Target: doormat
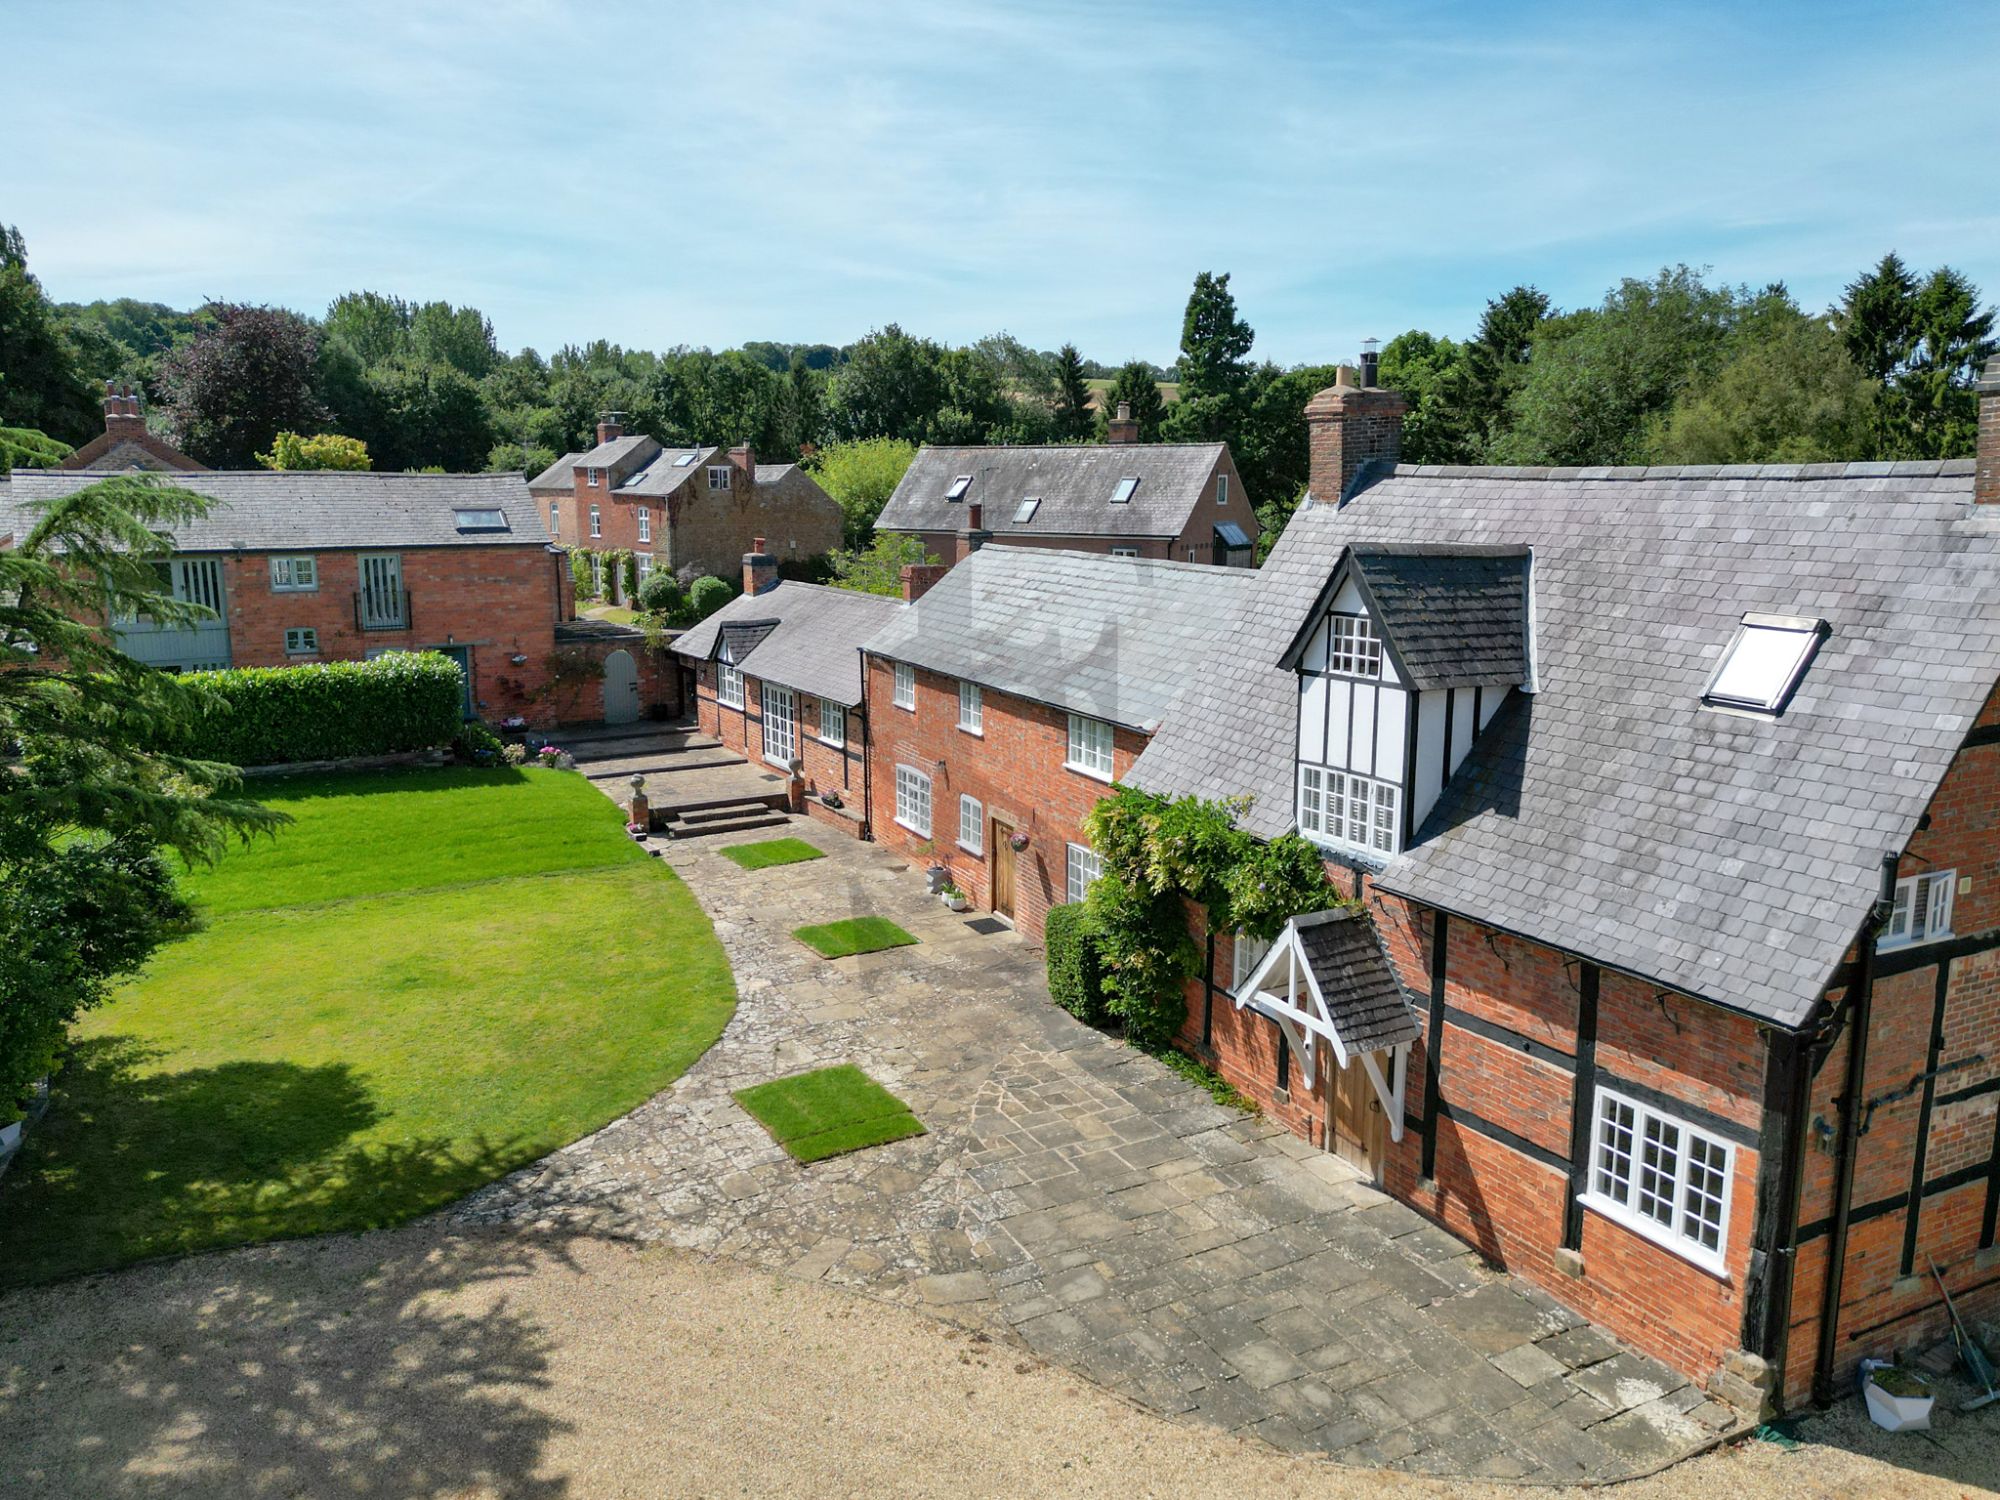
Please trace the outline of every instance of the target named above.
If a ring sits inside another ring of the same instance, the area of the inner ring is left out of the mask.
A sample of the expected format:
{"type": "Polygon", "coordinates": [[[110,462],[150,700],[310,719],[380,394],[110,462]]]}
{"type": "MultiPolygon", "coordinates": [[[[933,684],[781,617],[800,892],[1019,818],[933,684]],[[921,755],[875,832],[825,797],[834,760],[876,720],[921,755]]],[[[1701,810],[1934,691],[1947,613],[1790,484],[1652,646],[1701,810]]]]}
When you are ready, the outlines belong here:
{"type": "Polygon", "coordinates": [[[994,935],[1008,930],[1008,924],[992,916],[968,920],[965,925],[973,931],[982,935],[994,935]]]}

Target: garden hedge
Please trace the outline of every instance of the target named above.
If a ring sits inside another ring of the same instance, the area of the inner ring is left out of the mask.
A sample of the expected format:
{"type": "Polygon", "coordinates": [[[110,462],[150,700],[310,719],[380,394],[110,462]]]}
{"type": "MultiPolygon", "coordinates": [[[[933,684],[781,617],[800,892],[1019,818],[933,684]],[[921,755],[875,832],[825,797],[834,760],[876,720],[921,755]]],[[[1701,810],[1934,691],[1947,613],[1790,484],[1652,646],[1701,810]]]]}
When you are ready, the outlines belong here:
{"type": "Polygon", "coordinates": [[[183,680],[197,688],[203,703],[198,715],[171,747],[180,754],[242,766],[384,755],[447,746],[461,732],[465,689],[458,665],[441,654],[396,652],[367,661],[190,673],[183,680]]]}
{"type": "Polygon", "coordinates": [[[1103,984],[1103,967],[1097,944],[1095,927],[1086,907],[1079,903],[1053,906],[1046,914],[1044,932],[1047,978],[1054,1003],[1091,1026],[1103,1026],[1111,1019],[1103,984]]]}

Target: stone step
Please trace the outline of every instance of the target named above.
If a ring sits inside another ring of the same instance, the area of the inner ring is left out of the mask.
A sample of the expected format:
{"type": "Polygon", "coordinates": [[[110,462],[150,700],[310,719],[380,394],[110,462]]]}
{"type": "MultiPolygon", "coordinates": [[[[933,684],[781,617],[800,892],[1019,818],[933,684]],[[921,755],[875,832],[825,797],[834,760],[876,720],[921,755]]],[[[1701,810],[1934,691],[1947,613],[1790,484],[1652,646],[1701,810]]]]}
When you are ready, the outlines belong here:
{"type": "Polygon", "coordinates": [[[768,829],[789,827],[790,819],[785,815],[774,811],[762,816],[693,824],[668,823],[663,830],[668,838],[678,840],[768,829]]]}
{"type": "Polygon", "coordinates": [[[765,795],[740,795],[691,804],[680,804],[660,810],[663,822],[701,825],[765,810],[783,810],[787,800],[785,792],[781,789],[765,795]]]}
{"type": "Polygon", "coordinates": [[[683,771],[719,768],[743,764],[737,757],[725,757],[715,760],[661,764],[627,764],[614,771],[592,770],[588,768],[600,762],[579,760],[578,765],[589,780],[600,781],[627,779],[633,775],[669,774],[683,771]]]}

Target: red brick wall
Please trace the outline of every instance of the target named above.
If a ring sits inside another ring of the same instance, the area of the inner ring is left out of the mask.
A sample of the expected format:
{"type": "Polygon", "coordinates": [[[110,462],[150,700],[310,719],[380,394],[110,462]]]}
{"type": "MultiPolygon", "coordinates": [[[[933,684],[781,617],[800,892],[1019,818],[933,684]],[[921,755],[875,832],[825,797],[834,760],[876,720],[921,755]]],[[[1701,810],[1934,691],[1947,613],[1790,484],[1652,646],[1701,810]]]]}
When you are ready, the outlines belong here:
{"type": "MultiPolygon", "coordinates": [[[[625,650],[633,659],[638,675],[639,701],[644,718],[675,718],[681,713],[681,676],[678,661],[663,650],[649,650],[643,639],[598,638],[585,641],[564,642],[555,647],[558,658],[571,655],[601,667],[614,650],[625,650]]],[[[604,678],[600,675],[551,683],[549,694],[553,719],[559,725],[597,724],[604,718],[604,678]]]]}
{"type": "MultiPolygon", "coordinates": [[[[1250,1009],[1237,1009],[1228,987],[1234,972],[1234,939],[1230,933],[1216,933],[1213,994],[1198,975],[1186,986],[1186,1014],[1177,1040],[1181,1049],[1203,1060],[1243,1095],[1257,1102],[1264,1113],[1309,1142],[1322,1146],[1329,1099],[1326,1071],[1318,1068],[1309,1088],[1297,1054],[1289,1056],[1288,1088],[1280,1089],[1278,1069],[1281,1031],[1274,1021],[1250,1009]],[[1205,1008],[1208,1017],[1211,1045],[1201,1043],[1205,1008]]],[[[1190,905],[1190,932],[1199,946],[1205,939],[1205,913],[1190,905]]]]}
{"type": "Polygon", "coordinates": [[[517,713],[539,725],[553,722],[552,706],[543,696],[560,605],[558,570],[568,561],[539,546],[472,546],[401,550],[403,581],[410,598],[410,630],[362,632],[355,624],[354,594],[360,589],[357,551],[317,551],[318,589],[305,592],[275,592],[271,586],[268,554],[235,554],[223,559],[232,659],[238,666],[283,666],[315,661],[356,660],[375,649],[419,649],[450,644],[469,647],[476,703],[482,717],[495,722],[517,713]],[[285,631],[309,627],[317,632],[318,653],[307,657],[286,654],[285,631]]]}
{"type": "MultiPolygon", "coordinates": [[[[1028,835],[1029,847],[1016,855],[1016,923],[1021,932],[1039,941],[1047,909],[1066,900],[1066,843],[1084,843],[1080,821],[1110,789],[1108,783],[1066,768],[1068,714],[988,688],[983,695],[983,737],[958,730],[958,680],[921,670],[916,673],[916,711],[894,708],[892,663],[867,657],[867,696],[873,715],[870,763],[872,837],[919,865],[942,862],[979,908],[991,907],[992,819],[1001,818],[1028,835]],[[895,822],[895,767],[910,764],[932,777],[933,847],[895,822]],[[969,854],[957,845],[959,799],[966,794],[981,801],[986,822],[980,855],[969,854]]],[[[1119,727],[1113,734],[1113,773],[1122,777],[1144,746],[1145,736],[1119,727]]]]}
{"type": "MultiPolygon", "coordinates": [[[[796,745],[803,767],[808,798],[815,798],[829,789],[838,793],[854,818],[829,817],[825,820],[860,834],[859,814],[864,800],[863,716],[859,708],[846,708],[846,747],[836,748],[819,739],[820,699],[794,690],[797,722],[796,745]]],[[[725,747],[763,767],[762,712],[762,681],[745,673],[745,704],[741,709],[720,703],[716,696],[715,663],[703,662],[696,671],[696,723],[700,731],[717,737],[725,747]]],[[[785,768],[772,765],[767,768],[782,774],[785,768]]]]}

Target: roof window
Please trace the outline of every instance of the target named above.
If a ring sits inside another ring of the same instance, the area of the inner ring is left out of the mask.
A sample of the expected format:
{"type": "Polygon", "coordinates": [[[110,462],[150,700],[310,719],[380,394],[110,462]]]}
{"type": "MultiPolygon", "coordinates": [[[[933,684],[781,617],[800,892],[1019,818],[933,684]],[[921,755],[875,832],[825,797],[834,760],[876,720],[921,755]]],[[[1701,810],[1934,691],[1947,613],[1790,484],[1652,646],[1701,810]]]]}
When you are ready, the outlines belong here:
{"type": "Polygon", "coordinates": [[[1015,524],[1025,524],[1033,519],[1041,502],[1041,496],[1028,496],[1021,501],[1014,515],[1013,520],[1015,524]]]}
{"type": "Polygon", "coordinates": [[[455,528],[462,532],[505,531],[510,530],[504,511],[499,509],[454,509],[455,528]]]}
{"type": "Polygon", "coordinates": [[[957,501],[963,499],[972,481],[972,475],[957,475],[945,493],[945,500],[950,501],[957,501]]]}
{"type": "Polygon", "coordinates": [[[1132,498],[1140,482],[1139,477],[1127,476],[1120,479],[1110,499],[1110,504],[1127,504],[1132,498]]]}
{"type": "Polygon", "coordinates": [[[1754,614],[1744,614],[1737,634],[1703,694],[1704,703],[1774,715],[1783,710],[1806,671],[1821,641],[1831,632],[1825,620],[1754,614]]]}
{"type": "Polygon", "coordinates": [[[699,450],[684,453],[674,459],[674,467],[689,467],[699,458],[699,450]]]}

